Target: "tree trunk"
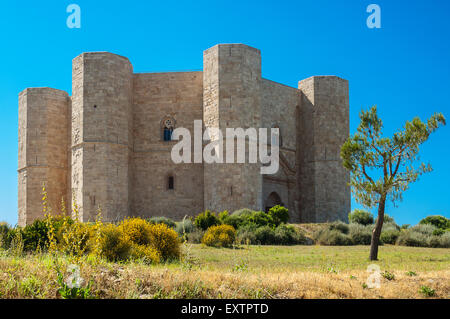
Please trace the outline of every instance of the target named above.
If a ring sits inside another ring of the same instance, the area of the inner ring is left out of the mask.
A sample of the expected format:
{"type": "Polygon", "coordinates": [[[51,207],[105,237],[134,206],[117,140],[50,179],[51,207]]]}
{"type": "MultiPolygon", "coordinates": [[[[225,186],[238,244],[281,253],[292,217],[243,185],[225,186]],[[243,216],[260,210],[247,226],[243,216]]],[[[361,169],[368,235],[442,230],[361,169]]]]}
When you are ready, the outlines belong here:
{"type": "Polygon", "coordinates": [[[370,253],[370,260],[377,260],[378,256],[378,251],[379,241],[383,224],[384,218],[385,204],[386,198],[385,196],[381,196],[378,207],[378,215],[375,227],[372,234],[370,253]]]}

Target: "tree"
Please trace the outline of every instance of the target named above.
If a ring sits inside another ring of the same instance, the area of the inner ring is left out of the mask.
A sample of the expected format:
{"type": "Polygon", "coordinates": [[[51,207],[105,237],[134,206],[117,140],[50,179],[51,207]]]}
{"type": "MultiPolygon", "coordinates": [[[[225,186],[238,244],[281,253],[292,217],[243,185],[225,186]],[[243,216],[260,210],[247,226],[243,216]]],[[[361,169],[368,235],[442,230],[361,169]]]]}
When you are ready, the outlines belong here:
{"type": "Polygon", "coordinates": [[[402,193],[408,189],[410,184],[418,180],[419,176],[432,170],[431,165],[422,163],[415,165],[420,159],[418,155],[420,147],[439,126],[447,124],[442,113],[432,115],[425,125],[418,117],[406,122],[402,130],[398,131],[390,138],[382,137],[382,121],[377,114],[377,109],[374,105],[369,111],[362,110],[359,116],[361,121],[355,134],[347,139],[341,148],[341,157],[344,167],[351,172],[350,185],[356,200],[366,207],[371,208],[378,205],[378,215],[372,235],[370,253],[370,260],[377,260],[378,254],[378,247],[383,223],[386,200],[390,199],[394,203],[402,200],[402,193]]]}

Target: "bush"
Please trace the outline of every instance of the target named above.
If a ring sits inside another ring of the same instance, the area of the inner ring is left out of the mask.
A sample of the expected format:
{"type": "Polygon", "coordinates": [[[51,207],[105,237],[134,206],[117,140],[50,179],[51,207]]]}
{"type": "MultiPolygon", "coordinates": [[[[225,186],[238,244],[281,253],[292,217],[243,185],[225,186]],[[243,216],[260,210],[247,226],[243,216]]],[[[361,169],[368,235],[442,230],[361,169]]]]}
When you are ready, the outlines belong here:
{"type": "Polygon", "coordinates": [[[432,234],[434,236],[440,236],[444,234],[445,232],[445,230],[438,228],[434,230],[432,234]]]}
{"type": "MultiPolygon", "coordinates": [[[[396,223],[392,222],[384,222],[382,227],[382,231],[399,231],[400,229],[400,228],[396,223]]],[[[376,225],[373,225],[373,229],[375,226],[376,225]]]]}
{"type": "Polygon", "coordinates": [[[244,208],[237,210],[233,212],[230,216],[237,216],[250,215],[256,211],[254,211],[252,210],[247,208],[244,208]]]}
{"type": "Polygon", "coordinates": [[[12,229],[7,223],[1,222],[0,225],[0,250],[1,248],[6,249],[8,249],[10,244],[11,239],[11,235],[10,234],[12,230],[12,229]]]}
{"type": "Polygon", "coordinates": [[[48,238],[48,228],[46,220],[37,219],[33,223],[28,225],[18,230],[21,232],[24,246],[24,251],[36,251],[38,247],[42,250],[45,250],[48,246],[49,241],[48,238]]]}
{"type": "Polygon", "coordinates": [[[431,234],[429,235],[414,230],[415,227],[412,228],[405,231],[401,232],[397,240],[397,244],[400,245],[406,246],[421,247],[427,247],[431,234]]]}
{"type": "Polygon", "coordinates": [[[176,223],[176,225],[175,229],[177,233],[181,235],[190,233],[194,231],[195,229],[195,227],[191,219],[187,218],[185,218],[180,222],[176,223]]]}
{"type": "Polygon", "coordinates": [[[357,223],[354,223],[349,225],[349,236],[353,244],[358,245],[370,245],[371,241],[372,234],[369,228],[357,223]]]}
{"type": "Polygon", "coordinates": [[[350,223],[354,223],[364,225],[374,224],[374,220],[373,216],[370,212],[360,209],[356,209],[352,211],[354,212],[350,212],[348,216],[349,220],[350,223]]]}
{"type": "Polygon", "coordinates": [[[162,260],[166,260],[179,259],[181,251],[180,246],[180,241],[176,232],[171,228],[164,224],[157,224],[153,225],[150,225],[149,231],[150,233],[150,244],[149,246],[158,251],[162,260]]]}
{"type": "Polygon", "coordinates": [[[160,224],[151,224],[140,218],[130,218],[125,220],[118,226],[122,231],[125,237],[127,237],[132,243],[136,245],[149,246],[159,252],[162,260],[174,259],[179,258],[180,252],[180,242],[177,233],[173,229],[162,223],[160,224]]]}
{"type": "Polygon", "coordinates": [[[433,215],[425,218],[420,221],[419,224],[423,225],[427,224],[432,225],[439,229],[443,230],[448,229],[450,228],[450,219],[447,219],[446,217],[438,215],[433,215]]]}
{"type": "MultiPolygon", "coordinates": [[[[70,217],[65,217],[61,220],[63,225],[57,226],[56,235],[56,240],[58,245],[58,249],[67,254],[73,256],[80,256],[92,250],[92,246],[96,243],[90,240],[95,237],[95,231],[93,226],[86,223],[74,222],[70,217]]],[[[57,221],[58,224],[61,221],[57,221]]],[[[53,225],[56,223],[54,221],[53,225]]]]}
{"type": "Polygon", "coordinates": [[[232,226],[228,225],[221,225],[217,226],[213,226],[209,228],[204,235],[202,239],[202,243],[208,246],[217,247],[231,247],[235,239],[236,235],[236,231],[232,226]]]}
{"type": "Polygon", "coordinates": [[[205,233],[206,232],[200,229],[196,228],[191,232],[186,234],[186,239],[189,243],[200,244],[203,237],[205,233]]]}
{"type": "Polygon", "coordinates": [[[389,215],[385,214],[383,219],[383,223],[395,223],[394,218],[390,217],[389,215]]]}
{"type": "Polygon", "coordinates": [[[220,225],[221,223],[219,219],[215,214],[215,213],[208,210],[204,211],[206,212],[201,213],[195,218],[194,222],[195,226],[203,230],[206,230],[211,227],[216,225],[220,225]]]}
{"type": "Polygon", "coordinates": [[[271,215],[267,213],[260,211],[256,211],[258,212],[253,212],[247,219],[244,224],[248,224],[250,223],[256,225],[257,227],[268,226],[276,226],[273,220],[271,215]]]}
{"type": "Polygon", "coordinates": [[[440,236],[440,247],[445,248],[450,248],[450,232],[448,231],[446,232],[440,236]]]}
{"type": "Polygon", "coordinates": [[[147,264],[155,264],[159,263],[161,259],[161,255],[160,252],[150,246],[138,245],[133,244],[131,248],[131,250],[130,254],[131,258],[139,260],[147,264]]]}
{"type": "Polygon", "coordinates": [[[275,240],[274,244],[285,245],[291,245],[302,244],[306,242],[306,238],[303,233],[302,233],[293,226],[292,225],[280,224],[275,230],[275,240]]]}
{"type": "Polygon", "coordinates": [[[441,243],[440,236],[436,236],[434,235],[430,237],[429,236],[428,242],[428,246],[433,248],[437,248],[441,247],[441,243]]]}
{"type": "Polygon", "coordinates": [[[437,228],[435,226],[428,224],[419,224],[409,229],[408,231],[415,232],[423,234],[430,237],[437,228]]]}
{"type": "Polygon", "coordinates": [[[322,228],[314,234],[314,238],[316,243],[322,245],[328,245],[333,246],[337,245],[342,246],[349,245],[353,244],[349,236],[336,229],[324,228],[322,228]]]}
{"type": "Polygon", "coordinates": [[[237,241],[242,244],[257,244],[256,235],[255,236],[256,226],[254,225],[249,224],[238,228],[237,233],[237,241]]]}
{"type": "Polygon", "coordinates": [[[130,256],[130,252],[132,247],[132,243],[129,238],[123,231],[123,228],[114,226],[113,224],[106,224],[102,229],[102,234],[100,244],[101,255],[110,261],[123,261],[127,260],[130,256]]]}
{"type": "Polygon", "coordinates": [[[269,209],[268,216],[269,214],[272,223],[276,226],[277,226],[283,223],[287,223],[289,219],[289,216],[288,209],[282,206],[278,205],[275,206],[269,209]]]}
{"type": "Polygon", "coordinates": [[[223,224],[231,225],[232,226],[236,229],[238,229],[250,223],[248,219],[251,214],[247,214],[235,215],[233,214],[225,217],[221,220],[223,224]]]}
{"type": "Polygon", "coordinates": [[[161,223],[166,225],[171,228],[175,228],[176,224],[174,221],[166,217],[153,217],[149,219],[149,222],[152,224],[161,224],[161,223]]]}
{"type": "Polygon", "coordinates": [[[275,243],[276,239],[275,234],[275,230],[269,226],[266,226],[268,225],[256,228],[255,233],[256,241],[258,244],[265,245],[270,245],[274,243],[275,243]]]}
{"type": "Polygon", "coordinates": [[[151,229],[150,231],[152,225],[143,219],[139,218],[129,218],[124,220],[120,223],[118,227],[120,227],[124,235],[128,237],[131,242],[138,245],[151,245],[151,229]]]}
{"type": "Polygon", "coordinates": [[[328,227],[329,230],[335,230],[340,232],[344,234],[348,234],[349,230],[349,225],[344,223],[340,221],[338,221],[331,223],[328,227]]]}
{"type": "Polygon", "coordinates": [[[398,238],[400,234],[400,231],[391,229],[385,231],[383,230],[381,234],[380,239],[383,244],[392,244],[392,245],[396,243],[398,238]]]}

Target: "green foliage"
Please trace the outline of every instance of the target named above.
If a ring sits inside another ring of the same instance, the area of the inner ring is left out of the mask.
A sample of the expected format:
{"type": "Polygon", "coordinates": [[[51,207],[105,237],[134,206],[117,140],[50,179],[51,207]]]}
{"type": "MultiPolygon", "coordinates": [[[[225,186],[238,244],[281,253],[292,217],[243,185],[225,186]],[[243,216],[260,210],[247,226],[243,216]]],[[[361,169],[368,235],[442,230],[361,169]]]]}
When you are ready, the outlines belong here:
{"type": "Polygon", "coordinates": [[[244,244],[274,245],[292,245],[303,244],[306,242],[306,238],[304,234],[299,230],[292,225],[282,224],[275,228],[273,228],[267,225],[258,227],[254,224],[248,224],[238,229],[237,234],[237,239],[239,243],[244,244]]]}
{"type": "Polygon", "coordinates": [[[445,125],[446,121],[442,114],[434,114],[425,124],[417,117],[411,121],[407,121],[403,129],[395,133],[392,138],[382,137],[383,124],[377,113],[377,109],[375,105],[369,111],[360,111],[360,123],[355,134],[346,140],[341,149],[341,156],[344,166],[352,173],[350,185],[357,201],[367,207],[372,207],[388,198],[394,201],[402,199],[402,193],[408,189],[410,184],[418,180],[419,176],[432,170],[431,165],[420,164],[417,168],[413,165],[418,158],[419,148],[440,125],[445,125]],[[369,172],[374,172],[376,177],[378,172],[379,179],[369,176],[369,172]]]}
{"type": "Polygon", "coordinates": [[[437,229],[435,226],[428,224],[419,224],[409,229],[409,231],[414,232],[420,233],[425,235],[429,236],[433,235],[433,232],[437,229]]]}
{"type": "Polygon", "coordinates": [[[440,236],[444,234],[445,232],[445,230],[438,228],[434,230],[432,234],[434,236],[440,236]]]}
{"type": "Polygon", "coordinates": [[[432,225],[441,230],[450,229],[450,219],[447,219],[446,217],[438,215],[433,215],[425,218],[420,221],[419,224],[428,224],[432,225]]]}
{"type": "Polygon", "coordinates": [[[306,238],[304,234],[295,228],[294,226],[285,224],[280,224],[275,230],[275,243],[279,245],[292,245],[303,244],[306,242],[306,238]]]}
{"type": "Polygon", "coordinates": [[[12,228],[6,223],[2,222],[1,224],[0,222],[0,249],[7,249],[9,248],[12,237],[11,236],[12,228]]]}
{"type": "Polygon", "coordinates": [[[207,246],[218,247],[231,247],[235,240],[236,235],[236,231],[232,226],[228,225],[219,225],[217,226],[212,226],[207,230],[202,239],[202,243],[207,246]]]}
{"type": "Polygon", "coordinates": [[[166,217],[153,217],[148,220],[151,224],[161,224],[161,223],[166,225],[171,228],[175,228],[176,227],[176,223],[171,219],[166,217]]]}
{"type": "Polygon", "coordinates": [[[257,227],[268,226],[272,226],[274,225],[274,221],[272,220],[272,216],[266,213],[261,211],[257,211],[248,217],[246,224],[250,223],[256,225],[257,227]]]}
{"type": "Polygon", "coordinates": [[[263,245],[267,245],[274,244],[276,241],[275,230],[271,227],[266,225],[261,227],[256,228],[255,233],[256,242],[259,244],[263,245]]]}
{"type": "Polygon", "coordinates": [[[391,230],[382,231],[380,238],[381,242],[384,244],[390,244],[394,245],[400,235],[400,232],[401,231],[389,229],[391,230]]]}
{"type": "Polygon", "coordinates": [[[186,234],[186,240],[190,243],[197,244],[201,243],[201,241],[205,233],[206,232],[201,229],[196,228],[191,232],[186,234]]]}
{"type": "Polygon", "coordinates": [[[397,243],[399,245],[407,246],[420,247],[427,247],[430,236],[431,235],[428,235],[418,231],[414,231],[413,229],[408,229],[408,230],[401,232],[398,238],[397,243]]]}
{"type": "Polygon", "coordinates": [[[330,229],[328,226],[327,228],[323,228],[314,233],[314,239],[317,244],[331,246],[345,246],[353,244],[351,238],[347,235],[336,229],[330,229]]]}
{"type": "Polygon", "coordinates": [[[372,213],[369,212],[361,209],[356,209],[351,212],[348,214],[350,224],[351,223],[355,223],[365,225],[373,224],[374,223],[374,219],[372,213]]]}
{"type": "Polygon", "coordinates": [[[181,221],[176,223],[176,225],[175,229],[177,233],[181,235],[190,233],[194,231],[195,229],[195,228],[194,224],[190,218],[186,218],[181,221]]]}
{"type": "Polygon", "coordinates": [[[59,268],[56,268],[57,272],[57,282],[59,286],[58,292],[62,299],[92,299],[96,297],[91,291],[91,286],[92,282],[89,282],[86,287],[79,287],[76,285],[71,285],[71,288],[64,280],[64,278],[59,268]]]}
{"type": "Polygon", "coordinates": [[[349,225],[340,221],[337,221],[332,223],[327,227],[331,230],[335,230],[340,232],[344,234],[348,234],[349,232],[349,225]]]}
{"type": "Polygon", "coordinates": [[[232,213],[231,215],[233,216],[250,215],[255,211],[252,210],[247,208],[243,208],[238,210],[237,210],[232,213]]]}
{"type": "Polygon", "coordinates": [[[256,226],[254,225],[249,224],[238,228],[237,233],[237,239],[238,243],[245,244],[257,244],[256,235],[255,236],[256,226]]]}
{"type": "Polygon", "coordinates": [[[205,210],[207,211],[201,213],[195,218],[194,222],[195,226],[203,230],[207,230],[210,227],[221,224],[221,222],[214,212],[209,211],[211,210],[205,210]]]}
{"type": "Polygon", "coordinates": [[[427,286],[421,286],[420,290],[418,291],[428,297],[432,297],[436,295],[436,294],[435,290],[427,286]]]}
{"type": "Polygon", "coordinates": [[[394,280],[395,279],[395,275],[392,273],[388,271],[385,271],[381,273],[382,277],[390,281],[394,280]]]}
{"type": "Polygon", "coordinates": [[[409,271],[405,273],[406,275],[411,277],[416,276],[417,276],[417,273],[413,271],[409,271]]]}
{"type": "Polygon", "coordinates": [[[132,247],[132,242],[129,237],[124,234],[123,229],[116,226],[112,224],[108,224],[103,227],[102,232],[102,237],[100,243],[101,255],[110,261],[124,261],[129,259],[130,252],[132,247]]]}
{"type": "Polygon", "coordinates": [[[368,245],[371,243],[371,239],[372,235],[370,228],[366,227],[361,224],[354,223],[349,225],[349,236],[351,240],[354,245],[368,245]]]}
{"type": "Polygon", "coordinates": [[[394,218],[390,217],[389,215],[385,214],[383,220],[384,223],[395,223],[394,218]]]}
{"type": "Polygon", "coordinates": [[[283,223],[287,223],[289,219],[289,216],[288,209],[282,206],[278,205],[275,206],[269,209],[268,215],[270,216],[271,222],[273,225],[277,226],[283,223]]]}
{"type": "Polygon", "coordinates": [[[448,231],[446,232],[440,236],[440,247],[445,248],[450,248],[450,232],[448,231]]]}

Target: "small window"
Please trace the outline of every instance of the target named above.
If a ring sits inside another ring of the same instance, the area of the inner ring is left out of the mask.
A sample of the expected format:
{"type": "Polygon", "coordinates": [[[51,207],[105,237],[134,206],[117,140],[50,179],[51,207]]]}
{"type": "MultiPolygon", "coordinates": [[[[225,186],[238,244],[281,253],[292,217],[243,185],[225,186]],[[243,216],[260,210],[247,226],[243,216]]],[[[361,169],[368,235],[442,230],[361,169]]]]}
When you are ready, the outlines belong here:
{"type": "Polygon", "coordinates": [[[173,130],[174,129],[170,128],[165,127],[164,130],[163,134],[164,138],[164,141],[171,141],[172,139],[172,134],[173,130]]]}
{"type": "Polygon", "coordinates": [[[172,135],[174,128],[174,120],[170,118],[166,118],[162,123],[162,133],[163,141],[171,141],[172,139],[172,135]]]}
{"type": "Polygon", "coordinates": [[[278,146],[281,147],[283,146],[283,141],[281,132],[281,128],[277,125],[272,125],[272,128],[278,128],[279,132],[278,137],[278,146]]]}
{"type": "Polygon", "coordinates": [[[168,188],[169,190],[173,190],[174,188],[174,178],[173,176],[169,176],[168,179],[168,188]]]}

